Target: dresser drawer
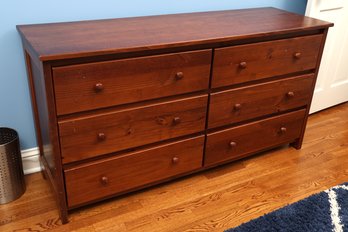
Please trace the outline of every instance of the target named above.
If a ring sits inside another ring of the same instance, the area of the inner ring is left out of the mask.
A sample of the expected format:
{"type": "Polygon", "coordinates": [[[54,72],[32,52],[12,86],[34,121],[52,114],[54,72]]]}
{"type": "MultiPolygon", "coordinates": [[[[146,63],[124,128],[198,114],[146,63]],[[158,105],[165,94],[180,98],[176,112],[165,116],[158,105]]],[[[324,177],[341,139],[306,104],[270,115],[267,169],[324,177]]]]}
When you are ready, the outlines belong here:
{"type": "Polygon", "coordinates": [[[207,94],[193,97],[148,105],[140,107],[121,110],[95,115],[60,121],[59,124],[61,151],[63,163],[67,163],[97,156],[103,154],[111,153],[122,150],[181,136],[203,131],[205,127],[205,123],[207,103],[207,94]]]}
{"type": "Polygon", "coordinates": [[[240,158],[247,155],[261,150],[270,147],[282,144],[282,143],[291,142],[300,136],[301,131],[306,111],[305,109],[281,115],[269,118],[217,132],[208,134],[205,155],[205,166],[209,166],[221,162],[240,158]]]}
{"type": "Polygon", "coordinates": [[[216,49],[214,55],[214,63],[212,83],[213,88],[251,81],[269,77],[307,70],[314,69],[318,60],[319,52],[322,39],[322,35],[312,35],[314,36],[309,36],[266,42],[216,49]]]}
{"type": "Polygon", "coordinates": [[[314,78],[313,74],[299,76],[245,87],[214,93],[211,95],[210,102],[208,127],[212,128],[242,121],[265,115],[279,112],[303,106],[309,103],[312,93],[313,84],[314,78]]]}
{"type": "Polygon", "coordinates": [[[65,170],[65,177],[68,203],[69,207],[75,206],[90,201],[129,190],[171,177],[180,174],[198,169],[202,167],[204,136],[197,137],[156,147],[123,155],[116,157],[94,162],[71,169],[65,170]]]}
{"type": "Polygon", "coordinates": [[[53,68],[54,87],[57,112],[58,115],[66,114],[133,102],[192,92],[201,90],[208,89],[211,57],[211,50],[204,50],[200,51],[188,52],[119,60],[58,67],[53,68]]]}

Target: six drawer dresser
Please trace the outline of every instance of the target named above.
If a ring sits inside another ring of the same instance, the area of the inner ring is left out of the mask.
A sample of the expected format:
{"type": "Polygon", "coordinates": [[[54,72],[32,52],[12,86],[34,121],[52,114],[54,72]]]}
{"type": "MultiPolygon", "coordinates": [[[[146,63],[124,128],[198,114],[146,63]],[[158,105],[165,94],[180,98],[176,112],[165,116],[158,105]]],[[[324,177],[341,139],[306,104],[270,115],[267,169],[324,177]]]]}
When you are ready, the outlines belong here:
{"type": "Polygon", "coordinates": [[[60,210],[62,222],[67,223],[69,210],[95,202],[229,162],[281,145],[290,144],[297,149],[301,148],[311,100],[322,53],[328,29],[333,24],[272,8],[195,13],[144,17],[17,26],[22,39],[36,127],[36,133],[44,176],[51,182],[60,210]]]}

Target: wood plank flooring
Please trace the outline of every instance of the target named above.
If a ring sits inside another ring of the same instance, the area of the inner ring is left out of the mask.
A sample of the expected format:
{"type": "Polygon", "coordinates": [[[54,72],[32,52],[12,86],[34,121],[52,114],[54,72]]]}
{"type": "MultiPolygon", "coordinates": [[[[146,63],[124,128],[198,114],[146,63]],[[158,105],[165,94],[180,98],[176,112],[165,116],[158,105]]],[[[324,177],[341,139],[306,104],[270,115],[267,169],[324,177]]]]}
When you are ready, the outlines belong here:
{"type": "Polygon", "coordinates": [[[185,177],[178,180],[109,200],[73,211],[70,215],[70,224],[61,225],[53,196],[47,183],[39,173],[26,176],[27,192],[18,200],[6,205],[0,205],[0,231],[80,231],[139,231],[143,232],[170,231],[189,231],[193,232],[220,231],[233,227],[330,187],[348,181],[348,103],[346,103],[310,116],[302,150],[297,150],[287,147],[283,147],[204,172],[185,177]]]}

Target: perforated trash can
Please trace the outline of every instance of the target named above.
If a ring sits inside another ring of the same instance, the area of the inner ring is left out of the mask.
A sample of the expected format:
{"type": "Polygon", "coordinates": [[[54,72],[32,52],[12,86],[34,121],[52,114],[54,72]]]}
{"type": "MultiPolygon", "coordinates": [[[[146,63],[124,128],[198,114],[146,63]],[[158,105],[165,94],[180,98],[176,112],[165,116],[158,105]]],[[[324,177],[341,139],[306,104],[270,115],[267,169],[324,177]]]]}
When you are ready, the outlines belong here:
{"type": "Polygon", "coordinates": [[[19,140],[17,132],[13,129],[0,127],[0,204],[4,204],[12,201],[20,197],[24,193],[26,188],[25,183],[22,165],[21,155],[20,151],[19,140]]]}

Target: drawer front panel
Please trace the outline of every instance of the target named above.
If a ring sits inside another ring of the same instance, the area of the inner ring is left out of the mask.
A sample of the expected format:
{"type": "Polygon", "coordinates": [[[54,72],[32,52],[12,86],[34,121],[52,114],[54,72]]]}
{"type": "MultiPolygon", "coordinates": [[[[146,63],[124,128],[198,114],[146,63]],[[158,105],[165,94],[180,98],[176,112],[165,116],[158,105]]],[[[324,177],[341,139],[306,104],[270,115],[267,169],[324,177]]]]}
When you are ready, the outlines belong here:
{"type": "Polygon", "coordinates": [[[314,36],[309,36],[259,43],[216,49],[214,56],[214,63],[212,83],[213,88],[251,81],[269,77],[307,70],[314,69],[317,62],[322,39],[322,35],[312,35],[314,36]]]}
{"type": "Polygon", "coordinates": [[[193,138],[149,149],[131,153],[101,161],[97,161],[80,167],[65,170],[65,175],[68,205],[71,207],[90,201],[136,188],[154,182],[187,172],[201,168],[202,164],[204,136],[193,138]]]}
{"type": "Polygon", "coordinates": [[[254,118],[265,115],[279,112],[307,105],[311,99],[314,78],[314,74],[309,74],[266,83],[229,90],[212,94],[210,99],[209,118],[208,124],[210,128],[226,125],[254,118]]]}
{"type": "Polygon", "coordinates": [[[127,59],[60,67],[53,68],[57,114],[60,115],[123,104],[180,94],[208,89],[211,58],[211,50],[202,50],[204,51],[187,52],[138,58],[127,59]]]}
{"type": "Polygon", "coordinates": [[[63,163],[67,163],[97,156],[103,154],[111,153],[122,150],[181,136],[203,131],[205,126],[207,102],[207,95],[202,95],[193,97],[166,102],[135,108],[101,114],[88,117],[67,120],[59,122],[60,140],[63,163]]]}
{"type": "Polygon", "coordinates": [[[287,142],[291,142],[300,136],[301,131],[306,111],[305,109],[270,118],[254,122],[217,132],[208,134],[205,157],[205,166],[209,166],[221,162],[240,158],[247,155],[269,147],[279,145],[287,142]]]}

